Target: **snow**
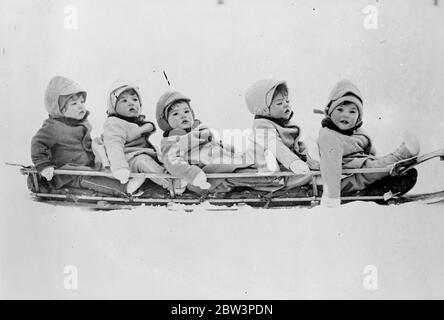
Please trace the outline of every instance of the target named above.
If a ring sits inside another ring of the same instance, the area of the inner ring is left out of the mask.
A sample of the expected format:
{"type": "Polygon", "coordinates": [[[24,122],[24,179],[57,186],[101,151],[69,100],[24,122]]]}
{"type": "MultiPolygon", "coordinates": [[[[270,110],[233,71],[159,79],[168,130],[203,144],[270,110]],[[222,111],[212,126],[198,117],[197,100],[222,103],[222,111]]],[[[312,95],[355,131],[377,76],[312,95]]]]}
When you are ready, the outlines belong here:
{"type": "MultiPolygon", "coordinates": [[[[243,94],[251,83],[267,76],[287,79],[296,116],[303,130],[303,137],[313,149],[321,118],[311,110],[323,106],[333,85],[342,78],[354,80],[365,94],[365,125],[381,155],[398,147],[405,129],[413,131],[421,142],[423,153],[443,147],[444,75],[441,71],[444,66],[444,9],[425,2],[409,1],[374,2],[378,12],[378,30],[366,30],[362,25],[365,15],[362,11],[369,1],[225,1],[224,6],[208,0],[178,1],[70,1],[78,10],[78,30],[63,28],[65,2],[6,0],[0,4],[5,15],[0,23],[0,93],[3,99],[0,126],[1,159],[0,216],[0,298],[45,298],[68,299],[91,298],[206,299],[263,299],[328,298],[339,299],[444,298],[443,206],[414,203],[395,206],[380,206],[373,203],[353,202],[331,210],[320,207],[264,210],[241,206],[238,211],[206,211],[204,206],[196,207],[193,212],[169,211],[163,207],[141,207],[131,210],[96,212],[67,207],[58,207],[32,201],[17,167],[4,166],[3,162],[30,163],[29,141],[44,119],[43,92],[50,77],[59,73],[77,80],[88,89],[88,104],[95,135],[99,135],[105,118],[105,97],[108,87],[116,77],[124,76],[140,83],[146,115],[153,119],[155,102],[168,87],[163,75],[164,70],[173,86],[189,95],[199,118],[216,130],[250,128],[252,118],[243,102],[243,94]],[[66,266],[74,266],[78,273],[78,288],[72,291],[64,287],[71,270],[66,266]]],[[[418,166],[420,180],[412,192],[444,190],[444,164],[436,159],[418,166]]],[[[158,142],[161,136],[158,132],[153,142],[158,142]]]]}
{"type": "Polygon", "coordinates": [[[242,207],[237,211],[213,212],[195,206],[194,212],[169,211],[165,208],[141,207],[131,210],[104,212],[87,211],[76,208],[56,207],[34,202],[23,197],[12,198],[2,211],[2,226],[8,226],[2,232],[2,297],[7,298],[41,298],[74,299],[80,298],[215,299],[240,299],[357,298],[361,299],[418,298],[441,298],[443,294],[444,268],[443,250],[441,245],[444,223],[442,207],[415,203],[396,206],[379,206],[373,203],[357,202],[344,205],[337,209],[313,208],[271,209],[267,210],[242,207]],[[64,286],[64,267],[74,265],[78,271],[78,290],[66,290],[64,286]],[[378,269],[378,290],[366,290],[364,283],[366,276],[365,267],[371,265],[378,269]]]}

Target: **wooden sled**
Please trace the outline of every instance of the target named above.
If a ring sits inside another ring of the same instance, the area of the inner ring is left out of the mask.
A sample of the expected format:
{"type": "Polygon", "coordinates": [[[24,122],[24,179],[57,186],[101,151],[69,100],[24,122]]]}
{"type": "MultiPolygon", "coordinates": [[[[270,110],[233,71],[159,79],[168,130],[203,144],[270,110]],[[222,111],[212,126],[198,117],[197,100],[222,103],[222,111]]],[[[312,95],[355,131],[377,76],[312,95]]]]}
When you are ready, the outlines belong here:
{"type": "MultiPolygon", "coordinates": [[[[19,166],[22,174],[29,176],[35,187],[32,193],[36,200],[59,205],[78,206],[91,209],[108,210],[127,208],[142,205],[164,205],[173,206],[177,204],[194,205],[205,203],[212,205],[229,207],[234,205],[247,204],[251,206],[264,208],[275,207],[314,206],[319,204],[322,194],[322,186],[317,184],[317,177],[320,176],[320,171],[312,171],[313,176],[311,184],[286,191],[280,191],[268,193],[250,190],[243,190],[235,189],[232,193],[222,195],[210,193],[199,195],[188,192],[178,196],[173,191],[167,192],[153,183],[148,188],[148,193],[138,197],[112,197],[91,192],[73,192],[69,190],[55,193],[50,192],[41,186],[42,179],[36,169],[31,166],[26,166],[14,164],[8,164],[19,166]],[[150,194],[149,190],[153,190],[153,194],[150,194]]],[[[360,192],[340,197],[342,203],[353,201],[373,201],[383,204],[402,203],[412,201],[417,201],[443,197],[442,193],[435,193],[416,195],[400,195],[390,191],[381,193],[370,193],[360,192]]],[[[388,172],[391,176],[402,176],[419,164],[437,157],[444,161],[444,148],[433,152],[399,162],[393,165],[383,168],[373,168],[347,169],[343,170],[343,174],[372,173],[388,172]]],[[[264,177],[279,177],[292,176],[293,172],[279,172],[261,173],[253,172],[251,173],[227,173],[207,174],[207,178],[241,178],[264,177]]],[[[75,175],[113,177],[111,172],[62,170],[54,170],[54,175],[75,175]]],[[[169,174],[155,174],[133,173],[130,177],[161,178],[170,179],[171,183],[177,178],[169,174]]]]}

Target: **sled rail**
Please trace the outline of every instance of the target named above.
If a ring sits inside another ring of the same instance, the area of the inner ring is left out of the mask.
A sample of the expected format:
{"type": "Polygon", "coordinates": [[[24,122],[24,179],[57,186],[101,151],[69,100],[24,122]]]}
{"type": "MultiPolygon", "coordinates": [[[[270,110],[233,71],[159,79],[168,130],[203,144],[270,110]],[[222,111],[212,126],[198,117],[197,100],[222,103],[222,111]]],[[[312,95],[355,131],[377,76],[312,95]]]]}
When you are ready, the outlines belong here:
{"type": "MultiPolygon", "coordinates": [[[[134,198],[132,199],[128,198],[108,197],[90,196],[80,195],[76,196],[60,194],[40,193],[34,193],[35,196],[42,198],[77,201],[109,201],[114,203],[131,204],[166,204],[170,203],[191,204],[202,204],[202,199],[186,199],[178,198],[164,199],[142,198],[134,198]]],[[[303,203],[320,201],[320,197],[315,196],[311,197],[291,197],[271,199],[257,198],[224,199],[204,199],[211,204],[221,205],[226,204],[253,203],[296,203],[294,202],[303,203]]],[[[341,201],[353,201],[360,200],[364,201],[375,200],[384,200],[383,196],[362,196],[348,197],[341,197],[341,201]]]]}
{"type": "MultiPolygon", "coordinates": [[[[116,204],[118,208],[126,206],[142,205],[146,204],[153,205],[166,205],[173,203],[189,205],[200,204],[207,202],[216,205],[223,205],[250,204],[254,206],[261,205],[265,208],[272,206],[293,206],[303,204],[308,204],[312,206],[319,204],[321,196],[318,186],[323,183],[319,180],[322,173],[318,170],[311,170],[312,178],[311,191],[299,196],[288,194],[274,198],[272,193],[268,194],[245,194],[245,197],[235,197],[229,198],[213,196],[205,193],[194,198],[183,197],[176,194],[173,187],[168,198],[147,198],[129,195],[122,197],[103,195],[74,194],[68,190],[64,193],[48,193],[48,190],[40,185],[41,176],[35,167],[12,163],[4,163],[7,165],[20,167],[20,172],[30,178],[34,188],[31,193],[37,198],[55,204],[71,203],[77,206],[85,204],[91,208],[110,210],[115,209],[114,205],[110,206],[104,203],[116,204]]],[[[342,174],[347,175],[365,173],[387,173],[393,176],[399,176],[419,164],[434,158],[444,160],[444,148],[432,152],[400,161],[387,167],[375,168],[343,169],[342,174]]],[[[245,172],[235,173],[206,173],[207,177],[211,179],[240,178],[283,177],[295,176],[293,172],[289,171],[267,172],[259,172],[255,170],[245,172]]],[[[110,170],[106,169],[103,171],[89,170],[55,169],[53,175],[88,176],[96,176],[114,178],[110,170]]],[[[345,202],[358,200],[367,201],[377,201],[381,200],[385,203],[394,203],[399,198],[397,194],[387,193],[383,195],[368,195],[344,196],[340,199],[345,202]]],[[[131,173],[129,177],[150,178],[162,178],[170,180],[170,183],[179,178],[171,174],[137,173],[131,173]]]]}
{"type": "MultiPolygon", "coordinates": [[[[240,173],[208,173],[205,175],[209,178],[239,178],[262,177],[276,177],[291,176],[296,175],[290,171],[281,171],[279,172],[262,172],[240,173]]],[[[64,175],[87,176],[98,176],[114,178],[111,172],[101,171],[82,171],[57,169],[53,171],[55,175],[64,175]]],[[[349,169],[345,169],[341,172],[344,174],[369,173],[379,173],[390,172],[391,168],[389,167],[385,167],[383,168],[371,168],[349,169]]],[[[130,177],[135,177],[177,179],[178,178],[170,174],[161,174],[139,173],[131,173],[130,177]]],[[[35,174],[39,172],[34,168],[24,167],[21,170],[23,174],[35,174]]],[[[317,170],[312,170],[311,174],[315,176],[321,175],[321,172],[317,170]]]]}

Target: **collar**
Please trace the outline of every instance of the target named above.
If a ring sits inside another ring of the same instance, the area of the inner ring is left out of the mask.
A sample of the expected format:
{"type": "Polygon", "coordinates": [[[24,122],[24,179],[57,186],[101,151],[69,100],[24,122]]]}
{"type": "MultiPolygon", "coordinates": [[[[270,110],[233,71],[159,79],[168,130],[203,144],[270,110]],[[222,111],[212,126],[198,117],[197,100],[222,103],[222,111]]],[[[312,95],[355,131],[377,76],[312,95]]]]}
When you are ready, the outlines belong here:
{"type": "Polygon", "coordinates": [[[330,129],[345,135],[350,136],[354,134],[356,130],[362,126],[363,122],[361,121],[360,121],[352,128],[347,130],[343,130],[336,126],[333,122],[329,116],[326,116],[321,122],[322,127],[326,127],[330,129]]]}
{"type": "Polygon", "coordinates": [[[89,112],[87,110],[83,118],[81,119],[76,119],[64,117],[56,117],[50,116],[50,118],[51,118],[58,121],[70,126],[75,126],[84,125],[84,123],[87,119],[90,113],[89,112]]]}
{"type": "Polygon", "coordinates": [[[119,114],[114,114],[115,113],[107,115],[109,116],[107,118],[114,117],[124,120],[128,122],[138,124],[136,125],[141,126],[147,123],[151,123],[152,124],[154,128],[153,133],[156,129],[156,128],[153,122],[144,120],[146,119],[145,115],[140,115],[136,117],[126,117],[119,114]]]}
{"type": "Polygon", "coordinates": [[[191,128],[183,129],[172,129],[168,130],[163,133],[163,137],[176,136],[181,136],[191,132],[194,129],[201,125],[201,121],[197,119],[194,119],[194,122],[192,127],[191,128]]]}
{"type": "Polygon", "coordinates": [[[290,123],[290,121],[294,114],[294,112],[292,111],[288,119],[284,119],[280,118],[279,119],[275,118],[269,116],[255,115],[254,119],[265,119],[273,122],[277,124],[282,127],[298,127],[294,125],[289,125],[290,123]]]}

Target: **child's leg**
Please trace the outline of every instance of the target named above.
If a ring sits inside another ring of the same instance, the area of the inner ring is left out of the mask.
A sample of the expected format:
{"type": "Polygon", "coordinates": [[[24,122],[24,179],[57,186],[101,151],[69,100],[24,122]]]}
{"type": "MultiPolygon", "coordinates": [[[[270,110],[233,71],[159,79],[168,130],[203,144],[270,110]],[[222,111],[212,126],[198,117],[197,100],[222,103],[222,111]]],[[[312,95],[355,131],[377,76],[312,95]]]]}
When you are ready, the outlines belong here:
{"type": "Polygon", "coordinates": [[[166,169],[173,175],[184,180],[188,183],[192,184],[193,182],[200,173],[204,173],[202,169],[195,165],[192,165],[179,156],[176,156],[165,159],[164,164],[166,169]]]}
{"type": "Polygon", "coordinates": [[[119,197],[126,196],[126,184],[121,184],[118,180],[110,178],[97,176],[80,176],[73,181],[72,186],[76,187],[83,188],[95,191],[109,195],[119,197]]]}
{"type": "Polygon", "coordinates": [[[286,177],[285,182],[285,189],[289,190],[300,186],[305,185],[311,182],[312,180],[312,175],[292,175],[294,176],[290,176],[286,177]]]}
{"type": "MultiPolygon", "coordinates": [[[[419,153],[419,144],[415,137],[407,133],[404,135],[404,142],[393,152],[385,156],[372,159],[369,159],[364,163],[363,168],[379,168],[386,167],[399,161],[415,156],[419,153]]],[[[341,183],[341,189],[343,193],[362,190],[377,181],[389,176],[389,172],[380,172],[382,173],[360,174],[355,174],[342,180],[341,183]]]]}
{"type": "MultiPolygon", "coordinates": [[[[165,168],[160,165],[152,158],[146,154],[140,154],[135,157],[128,162],[132,172],[141,173],[157,173],[162,174],[166,172],[165,168]]],[[[166,189],[168,189],[169,185],[170,185],[167,179],[163,178],[151,178],[149,179],[166,189]]]]}

